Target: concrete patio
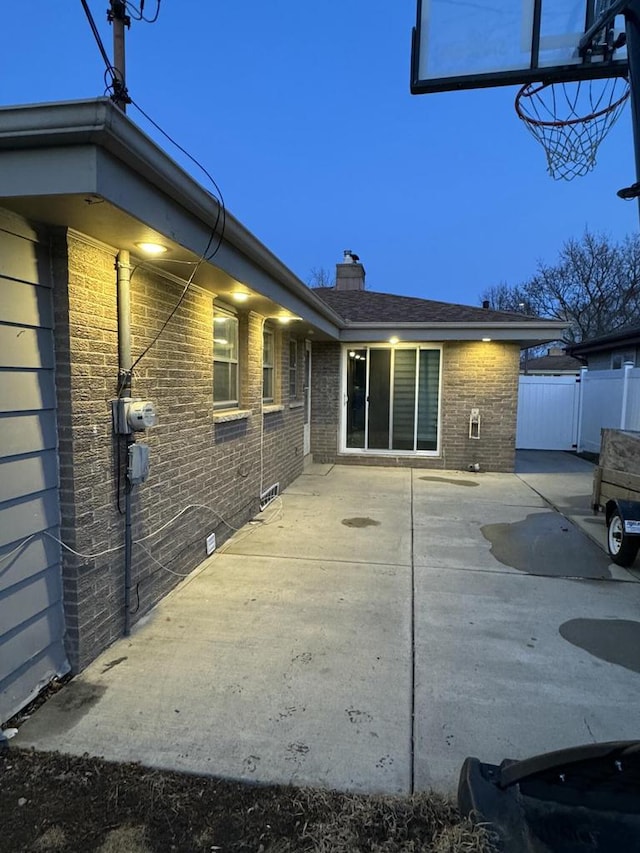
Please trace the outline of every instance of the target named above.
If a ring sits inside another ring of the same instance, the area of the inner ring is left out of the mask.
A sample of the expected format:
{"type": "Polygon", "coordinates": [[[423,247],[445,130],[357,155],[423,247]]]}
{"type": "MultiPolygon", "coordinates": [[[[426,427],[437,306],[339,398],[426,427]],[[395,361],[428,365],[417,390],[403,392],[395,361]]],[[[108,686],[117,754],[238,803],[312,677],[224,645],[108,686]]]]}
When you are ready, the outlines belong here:
{"type": "Polygon", "coordinates": [[[605,552],[576,524],[602,540],[604,523],[589,512],[591,465],[565,453],[522,454],[517,475],[312,465],[258,521],[242,529],[145,618],[130,637],[116,643],[29,719],[12,743],[240,779],[321,786],[355,791],[401,793],[430,788],[453,791],[463,759],[472,754],[492,763],[586,742],[640,737],[640,639],[640,586],[634,573],[611,565],[605,552]]]}

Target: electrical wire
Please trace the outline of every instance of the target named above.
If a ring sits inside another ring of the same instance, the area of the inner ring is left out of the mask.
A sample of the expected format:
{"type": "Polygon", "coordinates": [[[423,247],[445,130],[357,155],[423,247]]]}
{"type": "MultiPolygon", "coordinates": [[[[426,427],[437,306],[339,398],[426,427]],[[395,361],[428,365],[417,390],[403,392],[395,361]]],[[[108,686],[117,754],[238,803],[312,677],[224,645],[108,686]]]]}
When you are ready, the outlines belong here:
{"type": "MultiPolygon", "coordinates": [[[[150,551],[143,545],[139,542],[135,543],[148,555],[151,560],[155,563],[162,569],[168,573],[177,577],[183,578],[187,577],[194,571],[198,568],[198,566],[186,573],[179,573],[169,568],[152,555],[150,551]]],[[[139,586],[140,581],[138,581],[136,586],[139,586]]]]}
{"type": "Polygon", "coordinates": [[[214,199],[218,202],[218,210],[213,229],[214,234],[221,222],[219,238],[215,248],[211,254],[206,254],[208,246],[204,254],[206,260],[211,260],[218,252],[222,243],[226,222],[226,209],[224,199],[220,187],[211,174],[202,164],[172,137],[156,122],[132,99],[131,103],[146,120],[164,136],[167,140],[190,160],[208,179],[214,188],[217,195],[214,195],[214,199]]]}
{"type": "Polygon", "coordinates": [[[156,8],[156,12],[153,18],[147,18],[144,14],[144,10],[145,0],[140,0],[140,4],[138,9],[133,3],[126,1],[125,6],[134,20],[139,21],[143,21],[147,23],[152,24],[156,22],[159,16],[161,0],[156,0],[157,3],[156,8]]]}
{"type": "MultiPolygon", "coordinates": [[[[80,0],[106,67],[105,77],[106,91],[113,90],[113,99],[132,104],[145,119],[207,176],[218,196],[212,195],[217,204],[216,217],[206,246],[190,275],[176,304],[156,335],[131,366],[128,378],[129,382],[135,367],[156,343],[180,307],[199,268],[204,262],[212,260],[218,252],[223,242],[226,223],[226,210],[222,193],[219,186],[209,171],[168,133],[136,102],[128,94],[124,81],[120,79],[119,72],[111,64],[93,17],[86,0],[80,0]],[[213,251],[209,252],[215,236],[219,231],[217,242],[213,251]],[[111,76],[111,84],[107,83],[106,76],[111,76]]],[[[156,14],[153,19],[148,19],[143,16],[144,0],[140,0],[140,10],[128,3],[124,4],[139,13],[139,18],[151,23],[156,22],[160,9],[160,0],[157,0],[156,14]]]]}
{"type": "Polygon", "coordinates": [[[103,42],[92,14],[89,8],[86,0],[80,0],[97,45],[105,64],[106,70],[104,75],[105,85],[105,94],[111,91],[111,98],[115,101],[121,104],[130,102],[124,81],[123,75],[114,67],[110,61],[103,42]],[[111,76],[111,83],[107,83],[107,75],[111,76]]]}
{"type": "Polygon", "coordinates": [[[91,11],[88,6],[87,0],[80,0],[81,3],[98,47],[106,66],[107,72],[116,72],[110,61],[91,11]]]}
{"type": "Polygon", "coordinates": [[[215,189],[217,196],[212,196],[217,203],[216,218],[210,233],[206,247],[195,264],[179,298],[176,304],[153,339],[138,357],[134,361],[131,367],[131,372],[156,343],[182,304],[200,266],[206,261],[211,261],[219,251],[223,241],[226,224],[226,209],[222,193],[219,186],[209,171],[155,121],[151,117],[138,103],[131,98],[130,102],[147,121],[155,128],[173,145],[198,167],[209,180],[215,189]],[[216,236],[218,231],[217,241],[213,250],[209,252],[216,236]]]}
{"type": "MultiPolygon", "coordinates": [[[[56,542],[63,548],[78,557],[85,559],[95,559],[124,549],[124,544],[93,553],[86,553],[77,551],[57,537],[47,531],[41,531],[29,535],[8,553],[0,556],[0,564],[7,560],[21,549],[31,540],[40,535],[44,535],[56,542]]],[[[138,545],[156,536],[178,520],[183,514],[192,509],[206,509],[219,519],[220,523],[237,533],[241,528],[233,525],[211,506],[203,504],[189,504],[159,528],[146,536],[133,540],[133,545],[138,545]]],[[[237,510],[237,514],[241,513],[257,499],[253,498],[237,510]]]]}

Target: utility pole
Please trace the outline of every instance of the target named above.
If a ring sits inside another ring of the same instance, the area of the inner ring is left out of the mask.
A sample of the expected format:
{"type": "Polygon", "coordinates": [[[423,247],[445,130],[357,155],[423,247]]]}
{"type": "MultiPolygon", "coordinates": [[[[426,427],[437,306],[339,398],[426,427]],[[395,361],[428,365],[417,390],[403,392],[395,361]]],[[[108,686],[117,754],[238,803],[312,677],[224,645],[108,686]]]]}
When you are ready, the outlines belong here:
{"type": "Polygon", "coordinates": [[[125,38],[125,27],[130,27],[130,18],[126,13],[126,6],[124,0],[110,0],[110,6],[107,12],[107,18],[113,27],[114,86],[112,100],[122,111],[126,113],[126,106],[130,101],[126,85],[125,38]]]}

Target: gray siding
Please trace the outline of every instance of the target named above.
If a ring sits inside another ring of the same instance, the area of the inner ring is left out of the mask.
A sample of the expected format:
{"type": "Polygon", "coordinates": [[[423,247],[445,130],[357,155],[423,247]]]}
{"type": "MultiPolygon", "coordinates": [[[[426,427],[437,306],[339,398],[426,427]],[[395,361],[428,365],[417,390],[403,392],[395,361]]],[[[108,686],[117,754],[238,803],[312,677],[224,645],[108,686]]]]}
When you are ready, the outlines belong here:
{"type": "Polygon", "coordinates": [[[44,530],[59,538],[59,509],[53,329],[49,248],[41,244],[28,226],[0,212],[0,721],[5,721],[25,704],[53,677],[69,670],[63,643],[64,629],[59,544],[43,534],[44,530]]]}

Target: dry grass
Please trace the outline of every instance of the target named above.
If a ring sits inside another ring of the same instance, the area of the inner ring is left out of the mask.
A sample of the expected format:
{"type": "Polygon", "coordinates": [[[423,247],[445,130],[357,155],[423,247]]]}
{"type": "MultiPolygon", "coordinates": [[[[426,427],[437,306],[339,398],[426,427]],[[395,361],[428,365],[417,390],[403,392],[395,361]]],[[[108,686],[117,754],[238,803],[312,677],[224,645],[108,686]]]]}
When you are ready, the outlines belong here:
{"type": "Polygon", "coordinates": [[[307,823],[303,826],[298,845],[285,844],[274,849],[269,847],[270,853],[299,853],[303,850],[313,853],[352,853],[357,850],[372,853],[479,853],[490,853],[493,849],[489,833],[483,827],[475,827],[468,821],[462,819],[451,801],[433,792],[418,794],[411,797],[375,797],[343,795],[336,800],[335,795],[309,790],[302,793],[300,803],[303,813],[312,813],[324,799],[324,819],[315,823],[307,823]]]}
{"type": "Polygon", "coordinates": [[[155,770],[135,764],[118,764],[87,756],[80,757],[13,749],[0,754],[0,778],[2,782],[2,829],[0,833],[0,853],[27,851],[78,853],[210,853],[215,850],[224,853],[493,853],[490,834],[462,819],[451,801],[435,793],[424,793],[409,797],[369,796],[283,786],[254,786],[208,777],[155,770]]]}

